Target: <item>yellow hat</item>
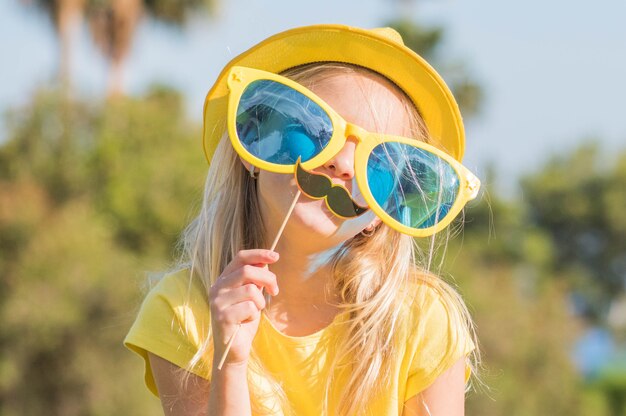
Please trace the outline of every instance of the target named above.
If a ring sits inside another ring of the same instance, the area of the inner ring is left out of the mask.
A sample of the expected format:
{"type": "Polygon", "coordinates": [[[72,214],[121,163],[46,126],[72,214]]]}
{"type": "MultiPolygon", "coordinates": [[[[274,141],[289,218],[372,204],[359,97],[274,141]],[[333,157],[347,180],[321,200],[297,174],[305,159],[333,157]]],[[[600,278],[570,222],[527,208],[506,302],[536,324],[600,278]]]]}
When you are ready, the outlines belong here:
{"type": "Polygon", "coordinates": [[[279,73],[293,67],[314,62],[344,62],[368,68],[381,74],[396,84],[411,98],[426,123],[433,145],[437,146],[458,160],[462,160],[465,144],[462,117],[454,97],[441,77],[427,62],[404,44],[399,33],[390,28],[365,29],[334,24],[300,27],[279,33],[254,46],[230,61],[222,71],[205,98],[203,142],[206,158],[210,161],[218,142],[226,131],[226,120],[228,97],[226,74],[231,67],[236,65],[259,69],[274,73],[279,73]]]}

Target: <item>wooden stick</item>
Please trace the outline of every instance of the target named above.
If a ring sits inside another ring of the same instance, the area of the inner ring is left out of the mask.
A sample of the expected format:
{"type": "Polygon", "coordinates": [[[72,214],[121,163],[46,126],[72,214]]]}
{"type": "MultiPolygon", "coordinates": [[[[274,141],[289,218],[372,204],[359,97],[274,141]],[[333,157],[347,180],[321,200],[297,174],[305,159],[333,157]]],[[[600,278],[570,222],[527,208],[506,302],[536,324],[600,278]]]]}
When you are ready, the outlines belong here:
{"type": "Polygon", "coordinates": [[[229,351],[236,336],[236,335],[241,327],[241,323],[239,323],[230,337],[227,343],[226,348],[218,365],[218,370],[221,370],[229,351]]]}
{"type": "MultiPolygon", "coordinates": [[[[301,190],[298,190],[285,217],[271,246],[270,250],[274,251],[279,240],[290,217],[301,194],[301,190]]],[[[228,341],[224,352],[221,358],[217,368],[221,370],[227,356],[234,340],[242,324],[240,322],[230,337],[228,341]]]]}
{"type": "Polygon", "coordinates": [[[270,250],[273,252],[283,232],[288,220],[290,217],[297,202],[297,201],[301,194],[301,190],[299,188],[298,191],[295,196],[288,211],[284,220],[271,246],[270,250]]]}

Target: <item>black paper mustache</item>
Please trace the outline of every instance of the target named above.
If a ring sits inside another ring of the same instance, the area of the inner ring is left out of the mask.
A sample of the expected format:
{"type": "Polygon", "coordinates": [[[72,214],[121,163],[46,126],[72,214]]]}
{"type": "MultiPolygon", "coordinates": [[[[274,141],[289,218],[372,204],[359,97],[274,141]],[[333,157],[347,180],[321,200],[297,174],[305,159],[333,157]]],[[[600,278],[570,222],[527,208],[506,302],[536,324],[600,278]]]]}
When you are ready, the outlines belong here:
{"type": "Polygon", "coordinates": [[[311,198],[318,199],[324,199],[329,209],[336,215],[340,217],[347,218],[357,217],[366,212],[369,208],[360,206],[352,199],[350,194],[346,188],[341,185],[333,184],[330,178],[323,173],[309,172],[303,169],[300,164],[300,158],[296,163],[296,184],[303,193],[311,198]]]}

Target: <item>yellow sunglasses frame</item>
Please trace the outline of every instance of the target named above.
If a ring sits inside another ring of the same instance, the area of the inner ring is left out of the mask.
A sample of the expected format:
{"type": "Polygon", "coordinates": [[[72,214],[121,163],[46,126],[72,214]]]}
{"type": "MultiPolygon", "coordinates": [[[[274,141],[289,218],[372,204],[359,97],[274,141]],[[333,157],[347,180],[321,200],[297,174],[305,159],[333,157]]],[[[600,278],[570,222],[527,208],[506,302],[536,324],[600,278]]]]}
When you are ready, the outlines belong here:
{"type": "Polygon", "coordinates": [[[296,165],[284,165],[272,163],[258,158],[246,150],[238,138],[236,127],[237,110],[240,99],[246,88],[254,81],[267,80],[278,82],[299,92],[317,104],[326,112],[332,123],[333,132],[328,144],[319,154],[300,164],[304,169],[311,170],[324,164],[341,150],[349,137],[355,138],[357,142],[355,149],[354,172],[359,189],[369,207],[383,222],[397,231],[416,237],[426,237],[434,234],[448,226],[468,202],[476,197],[480,188],[480,180],[458,161],[446,153],[435,147],[419,140],[405,137],[370,132],[357,125],[348,122],[319,97],[307,88],[288,78],[266,71],[240,66],[233,66],[227,76],[227,85],[229,92],[227,118],[227,127],[230,139],[234,149],[244,160],[261,169],[276,173],[294,174],[296,165]],[[390,215],[376,202],[367,183],[367,161],[370,154],[376,146],[386,142],[393,142],[407,144],[434,154],[448,163],[454,170],[459,180],[459,187],[456,199],[449,211],[433,226],[421,229],[409,227],[401,223],[390,215]]]}

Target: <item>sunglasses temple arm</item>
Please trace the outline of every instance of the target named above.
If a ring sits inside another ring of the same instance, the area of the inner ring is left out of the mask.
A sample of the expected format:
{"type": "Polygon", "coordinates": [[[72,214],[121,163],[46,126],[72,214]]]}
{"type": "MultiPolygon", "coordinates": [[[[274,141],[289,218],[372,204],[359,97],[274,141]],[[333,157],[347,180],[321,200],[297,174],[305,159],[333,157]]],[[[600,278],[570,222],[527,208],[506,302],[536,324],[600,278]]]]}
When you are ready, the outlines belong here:
{"type": "MultiPolygon", "coordinates": [[[[274,251],[288,221],[299,198],[301,194],[301,190],[299,189],[295,196],[279,230],[271,246],[270,250],[274,251]]],[[[217,368],[221,370],[227,356],[234,340],[238,332],[241,327],[241,323],[239,323],[230,337],[228,341],[224,352],[221,358],[217,368]]]]}

